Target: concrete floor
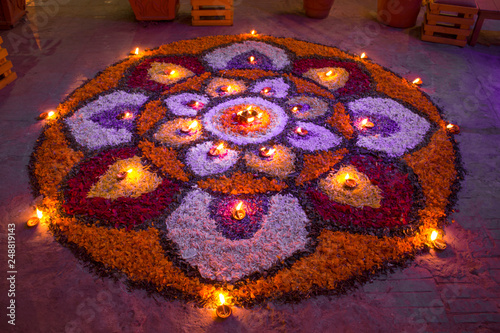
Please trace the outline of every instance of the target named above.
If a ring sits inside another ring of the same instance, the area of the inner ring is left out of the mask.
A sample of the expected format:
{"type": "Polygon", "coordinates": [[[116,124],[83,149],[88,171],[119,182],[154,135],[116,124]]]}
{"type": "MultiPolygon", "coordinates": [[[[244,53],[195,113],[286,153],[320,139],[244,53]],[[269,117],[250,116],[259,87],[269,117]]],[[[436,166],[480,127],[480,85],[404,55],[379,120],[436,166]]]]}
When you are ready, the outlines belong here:
{"type": "MultiPolygon", "coordinates": [[[[421,42],[419,26],[403,30],[379,25],[374,18],[376,1],[360,0],[337,0],[329,17],[322,21],[304,17],[301,0],[251,1],[235,0],[234,26],[230,27],[191,27],[189,1],[182,0],[179,15],[173,22],[137,23],[127,0],[34,0],[29,2],[27,19],[11,30],[0,32],[19,78],[0,92],[0,203],[1,243],[6,244],[6,224],[16,223],[16,327],[8,325],[5,313],[0,316],[0,332],[301,332],[372,332],[385,331],[408,332],[485,332],[500,330],[500,260],[499,185],[500,149],[500,21],[487,21],[478,45],[464,48],[421,42]],[[135,47],[150,48],[178,40],[210,35],[244,33],[253,28],[262,33],[295,38],[339,47],[354,53],[366,52],[374,61],[407,78],[423,77],[423,88],[444,111],[446,119],[461,126],[462,132],[457,138],[468,174],[459,195],[458,212],[451,217],[457,222],[446,228],[447,250],[439,254],[432,252],[418,257],[410,267],[387,276],[382,276],[346,296],[335,298],[319,297],[294,305],[271,304],[250,310],[234,308],[234,315],[224,322],[215,321],[213,311],[182,303],[150,298],[142,291],[128,291],[123,284],[99,279],[88,273],[69,251],[56,243],[44,224],[28,231],[23,225],[32,212],[26,165],[35,142],[41,131],[41,124],[33,119],[40,113],[54,108],[68,93],[109,65],[123,58],[135,47]]],[[[6,279],[2,277],[0,307],[6,311],[6,279]]],[[[6,246],[2,244],[1,267],[6,272],[6,246]]],[[[423,10],[417,23],[422,21],[423,10]]]]}

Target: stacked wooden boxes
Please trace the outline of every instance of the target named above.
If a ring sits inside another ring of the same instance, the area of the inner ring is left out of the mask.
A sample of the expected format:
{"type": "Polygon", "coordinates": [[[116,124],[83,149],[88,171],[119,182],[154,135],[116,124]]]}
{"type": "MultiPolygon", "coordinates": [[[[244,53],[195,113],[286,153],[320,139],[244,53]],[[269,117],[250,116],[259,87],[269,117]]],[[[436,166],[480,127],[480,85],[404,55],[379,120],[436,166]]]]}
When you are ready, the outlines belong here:
{"type": "Polygon", "coordinates": [[[477,7],[474,0],[431,0],[428,5],[425,15],[425,19],[422,28],[422,34],[421,39],[425,41],[461,46],[465,46],[467,42],[467,38],[470,36],[472,27],[474,23],[474,18],[478,11],[477,7]]]}
{"type": "Polygon", "coordinates": [[[192,8],[192,25],[197,26],[224,25],[233,25],[233,0],[191,0],[192,8]]]}
{"type": "MultiPolygon", "coordinates": [[[[7,57],[8,53],[6,49],[0,47],[0,89],[2,89],[7,85],[16,79],[17,77],[16,73],[11,71],[12,66],[13,66],[11,61],[7,61],[6,57],[7,57]]],[[[3,42],[3,41],[1,37],[0,38],[0,46],[3,42]]]]}

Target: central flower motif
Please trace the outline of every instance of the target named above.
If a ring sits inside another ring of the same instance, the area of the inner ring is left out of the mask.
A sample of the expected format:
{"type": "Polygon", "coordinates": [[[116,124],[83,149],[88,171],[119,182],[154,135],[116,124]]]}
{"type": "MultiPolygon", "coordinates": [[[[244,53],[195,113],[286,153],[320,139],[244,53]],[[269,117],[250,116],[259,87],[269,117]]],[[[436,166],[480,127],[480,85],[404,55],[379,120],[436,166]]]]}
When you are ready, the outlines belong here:
{"type": "Polygon", "coordinates": [[[244,145],[248,144],[264,142],[281,133],[285,127],[288,120],[288,117],[283,109],[278,105],[259,97],[241,97],[221,103],[207,112],[203,119],[203,124],[205,129],[224,140],[230,141],[236,144],[244,145]]]}

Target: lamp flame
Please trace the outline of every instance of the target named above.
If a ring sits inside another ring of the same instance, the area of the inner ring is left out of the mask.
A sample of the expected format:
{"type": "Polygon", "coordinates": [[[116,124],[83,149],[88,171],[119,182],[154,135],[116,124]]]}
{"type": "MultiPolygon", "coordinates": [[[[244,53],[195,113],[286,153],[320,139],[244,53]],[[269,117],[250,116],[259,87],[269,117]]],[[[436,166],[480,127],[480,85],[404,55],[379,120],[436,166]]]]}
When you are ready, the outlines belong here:
{"type": "Polygon", "coordinates": [[[37,208],[36,211],[37,216],[40,220],[43,216],[43,212],[41,211],[37,208]]]}
{"type": "Polygon", "coordinates": [[[449,124],[445,127],[448,129],[451,129],[455,126],[453,124],[449,124]]]}
{"type": "Polygon", "coordinates": [[[348,180],[350,177],[351,176],[347,173],[346,172],[345,179],[346,180],[348,180]]]}
{"type": "Polygon", "coordinates": [[[332,70],[328,71],[325,75],[327,76],[331,76],[333,73],[333,71],[332,70]]]}
{"type": "Polygon", "coordinates": [[[249,62],[252,63],[255,61],[255,57],[254,56],[250,56],[249,58],[249,62]]]}
{"type": "Polygon", "coordinates": [[[223,294],[221,292],[219,295],[219,299],[222,306],[223,305],[225,304],[225,298],[223,294]]]}
{"type": "Polygon", "coordinates": [[[360,57],[362,59],[366,58],[366,53],[363,52],[360,57]]]}
{"type": "Polygon", "coordinates": [[[431,234],[430,239],[431,241],[435,241],[436,240],[438,236],[438,232],[435,230],[433,230],[431,234]]]}
{"type": "Polygon", "coordinates": [[[188,130],[190,130],[194,129],[198,126],[198,122],[196,120],[194,121],[189,125],[188,130]]]}
{"type": "Polygon", "coordinates": [[[416,79],[412,81],[413,84],[418,85],[422,84],[422,80],[420,78],[416,78],[416,79]]]}
{"type": "Polygon", "coordinates": [[[129,112],[125,112],[124,117],[125,118],[131,118],[132,116],[133,115],[129,112]]]}
{"type": "Polygon", "coordinates": [[[250,34],[253,35],[257,34],[256,33],[256,30],[251,30],[250,34]]]}
{"type": "Polygon", "coordinates": [[[215,148],[219,151],[222,150],[224,146],[222,142],[221,144],[220,144],[215,148]]]}
{"type": "Polygon", "coordinates": [[[134,54],[137,55],[139,55],[139,47],[136,47],[134,54]]]}
{"type": "Polygon", "coordinates": [[[133,171],[133,170],[134,169],[130,169],[125,172],[130,173],[133,171]]]}
{"type": "Polygon", "coordinates": [[[47,115],[47,118],[50,118],[54,116],[55,114],[55,112],[53,111],[49,111],[47,115]]]}
{"type": "Polygon", "coordinates": [[[177,72],[175,70],[171,70],[169,73],[169,75],[173,75],[177,72]]]}
{"type": "Polygon", "coordinates": [[[363,119],[361,122],[361,126],[365,126],[367,124],[368,120],[367,118],[363,119]]]}
{"type": "Polygon", "coordinates": [[[243,202],[241,201],[240,200],[236,207],[236,210],[241,210],[241,209],[243,202]]]}

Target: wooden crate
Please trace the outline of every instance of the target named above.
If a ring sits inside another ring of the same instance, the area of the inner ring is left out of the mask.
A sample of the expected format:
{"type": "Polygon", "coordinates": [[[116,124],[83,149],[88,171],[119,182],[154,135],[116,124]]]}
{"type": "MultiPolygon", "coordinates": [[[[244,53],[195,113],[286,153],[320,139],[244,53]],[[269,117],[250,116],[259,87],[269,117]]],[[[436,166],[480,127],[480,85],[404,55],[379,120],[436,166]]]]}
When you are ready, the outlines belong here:
{"type": "MultiPolygon", "coordinates": [[[[7,57],[8,53],[6,49],[0,47],[0,90],[2,89],[7,85],[16,79],[17,77],[16,73],[11,71],[12,65],[11,61],[7,61],[6,57],[7,57]]],[[[0,38],[0,46],[3,42],[3,41],[1,37],[0,38]]]]}
{"type": "Polygon", "coordinates": [[[192,25],[197,26],[228,25],[233,25],[233,0],[191,0],[192,8],[192,25]]]}
{"type": "Polygon", "coordinates": [[[422,34],[421,39],[425,41],[461,46],[465,46],[468,38],[471,33],[471,29],[474,23],[474,17],[478,11],[477,7],[469,7],[447,4],[436,3],[432,1],[427,6],[424,21],[422,25],[422,34]]]}

